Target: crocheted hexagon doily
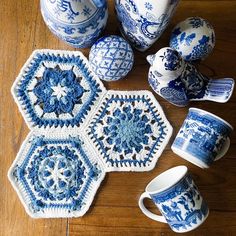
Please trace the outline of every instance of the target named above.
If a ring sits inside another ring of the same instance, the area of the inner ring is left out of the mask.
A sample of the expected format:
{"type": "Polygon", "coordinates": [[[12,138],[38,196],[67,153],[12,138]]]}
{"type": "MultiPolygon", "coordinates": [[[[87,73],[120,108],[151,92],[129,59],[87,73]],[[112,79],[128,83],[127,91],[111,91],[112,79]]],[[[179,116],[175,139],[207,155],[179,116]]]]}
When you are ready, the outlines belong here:
{"type": "Polygon", "coordinates": [[[9,179],[17,193],[27,212],[30,216],[35,218],[68,217],[78,217],[84,215],[89,208],[96,192],[105,175],[105,172],[94,150],[90,148],[85,138],[79,137],[77,130],[70,130],[59,129],[55,130],[41,132],[32,131],[28,136],[22,145],[16,159],[9,170],[8,175],[9,179]]]}
{"type": "Polygon", "coordinates": [[[80,126],[84,119],[87,118],[88,114],[92,107],[97,105],[105,90],[104,86],[94,73],[91,70],[86,59],[81,52],[75,51],[61,51],[44,49],[34,51],[23,67],[20,73],[12,87],[12,93],[19,108],[29,128],[38,127],[51,127],[76,126],[80,126]]]}
{"type": "Polygon", "coordinates": [[[171,137],[173,129],[167,120],[163,112],[161,107],[151,92],[147,91],[134,91],[130,92],[116,91],[108,91],[106,95],[102,99],[101,103],[94,113],[93,117],[86,127],[86,133],[90,138],[91,144],[95,146],[100,155],[99,156],[104,164],[106,171],[147,171],[153,169],[157,161],[171,137]]]}

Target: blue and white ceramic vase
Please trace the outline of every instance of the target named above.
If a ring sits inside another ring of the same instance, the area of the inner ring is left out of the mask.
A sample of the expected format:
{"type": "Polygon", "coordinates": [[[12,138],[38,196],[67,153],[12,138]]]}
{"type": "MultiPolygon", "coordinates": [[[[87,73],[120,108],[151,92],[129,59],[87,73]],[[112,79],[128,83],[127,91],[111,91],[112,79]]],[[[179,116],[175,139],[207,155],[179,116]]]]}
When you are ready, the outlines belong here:
{"type": "Polygon", "coordinates": [[[120,26],[122,34],[128,39],[135,48],[141,51],[145,51],[155,43],[161,35],[166,28],[169,23],[172,16],[180,0],[149,0],[145,1],[135,0],[115,0],[115,6],[118,18],[120,22],[121,26],[120,26]]]}
{"type": "Polygon", "coordinates": [[[79,48],[86,48],[91,46],[97,40],[104,28],[105,28],[108,16],[108,12],[106,0],[41,0],[41,10],[43,18],[45,22],[51,31],[62,40],[74,47],[79,48]]]}
{"type": "Polygon", "coordinates": [[[147,59],[151,66],[149,72],[148,77],[149,83],[153,90],[162,97],[174,105],[182,107],[188,105],[189,100],[186,94],[184,84],[181,79],[181,76],[185,68],[185,62],[176,50],[166,47],[160,50],[154,55],[148,55],[147,59]]]}

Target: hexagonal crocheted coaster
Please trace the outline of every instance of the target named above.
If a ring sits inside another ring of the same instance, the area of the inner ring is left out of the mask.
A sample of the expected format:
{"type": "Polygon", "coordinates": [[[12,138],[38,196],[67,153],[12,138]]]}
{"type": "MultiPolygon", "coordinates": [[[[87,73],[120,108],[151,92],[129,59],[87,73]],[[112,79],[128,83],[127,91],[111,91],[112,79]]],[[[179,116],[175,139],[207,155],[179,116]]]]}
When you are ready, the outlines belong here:
{"type": "Polygon", "coordinates": [[[87,117],[93,106],[96,106],[103,95],[106,89],[94,73],[90,70],[87,59],[83,55],[81,52],[73,51],[62,51],[42,49],[34,51],[23,67],[12,88],[12,93],[29,128],[38,127],[47,127],[80,126],[83,121],[87,117]]]}
{"type": "Polygon", "coordinates": [[[105,172],[94,150],[90,148],[85,138],[79,137],[76,130],[55,129],[50,131],[38,132],[32,131],[25,140],[17,156],[8,173],[8,177],[19,196],[28,214],[32,217],[37,218],[78,217],[84,215],[89,208],[96,192],[105,175],[105,172]]]}
{"type": "Polygon", "coordinates": [[[172,128],[165,116],[159,104],[151,92],[147,91],[134,91],[130,92],[118,91],[108,91],[104,97],[88,125],[86,128],[86,132],[92,141],[90,145],[94,145],[100,155],[99,157],[103,162],[107,171],[147,171],[153,169],[157,161],[168,142],[172,134],[172,128]]]}

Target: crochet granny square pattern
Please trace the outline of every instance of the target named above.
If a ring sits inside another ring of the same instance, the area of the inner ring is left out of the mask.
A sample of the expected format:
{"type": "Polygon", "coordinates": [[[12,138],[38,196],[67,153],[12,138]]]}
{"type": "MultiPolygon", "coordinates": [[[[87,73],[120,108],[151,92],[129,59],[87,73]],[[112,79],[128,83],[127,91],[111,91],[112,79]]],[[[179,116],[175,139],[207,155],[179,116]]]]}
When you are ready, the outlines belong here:
{"type": "Polygon", "coordinates": [[[77,130],[72,130],[56,129],[49,132],[38,132],[32,131],[25,140],[14,162],[8,172],[8,176],[12,184],[19,196],[28,214],[32,217],[37,218],[42,217],[46,218],[53,217],[76,217],[84,215],[89,208],[96,192],[105,175],[105,172],[95,152],[89,146],[85,138],[79,136],[77,130]]]}
{"type": "Polygon", "coordinates": [[[19,108],[29,128],[37,127],[37,128],[50,126],[48,127],[79,126],[90,113],[92,107],[97,105],[105,90],[104,86],[96,76],[90,69],[87,60],[81,52],[64,51],[50,50],[45,49],[34,51],[23,67],[12,88],[12,93],[19,108]]]}
{"type": "Polygon", "coordinates": [[[106,171],[147,171],[153,169],[158,159],[162,153],[172,134],[172,128],[165,116],[162,109],[151,92],[147,91],[134,91],[130,92],[118,91],[108,91],[106,95],[103,98],[100,105],[95,112],[91,120],[86,128],[86,132],[99,154],[99,158],[103,161],[106,171]]]}

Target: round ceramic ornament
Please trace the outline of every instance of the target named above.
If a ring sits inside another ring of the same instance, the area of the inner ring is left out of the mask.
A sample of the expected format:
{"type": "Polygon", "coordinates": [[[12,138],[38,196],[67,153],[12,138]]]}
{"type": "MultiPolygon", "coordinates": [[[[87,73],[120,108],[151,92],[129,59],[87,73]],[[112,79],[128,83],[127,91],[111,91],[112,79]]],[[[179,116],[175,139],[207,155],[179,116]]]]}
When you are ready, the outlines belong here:
{"type": "Polygon", "coordinates": [[[214,30],[212,26],[209,22],[202,18],[198,17],[190,17],[176,25],[172,32],[170,42],[170,47],[176,49],[186,61],[193,61],[201,59],[205,59],[212,51],[215,45],[215,34],[214,30]]]}
{"type": "Polygon", "coordinates": [[[89,62],[92,67],[93,71],[97,74],[100,79],[107,81],[115,81],[120,79],[126,76],[133,67],[134,60],[134,56],[133,51],[131,47],[123,38],[118,36],[113,35],[111,36],[103,37],[96,42],[92,47],[89,56],[89,62]]]}

